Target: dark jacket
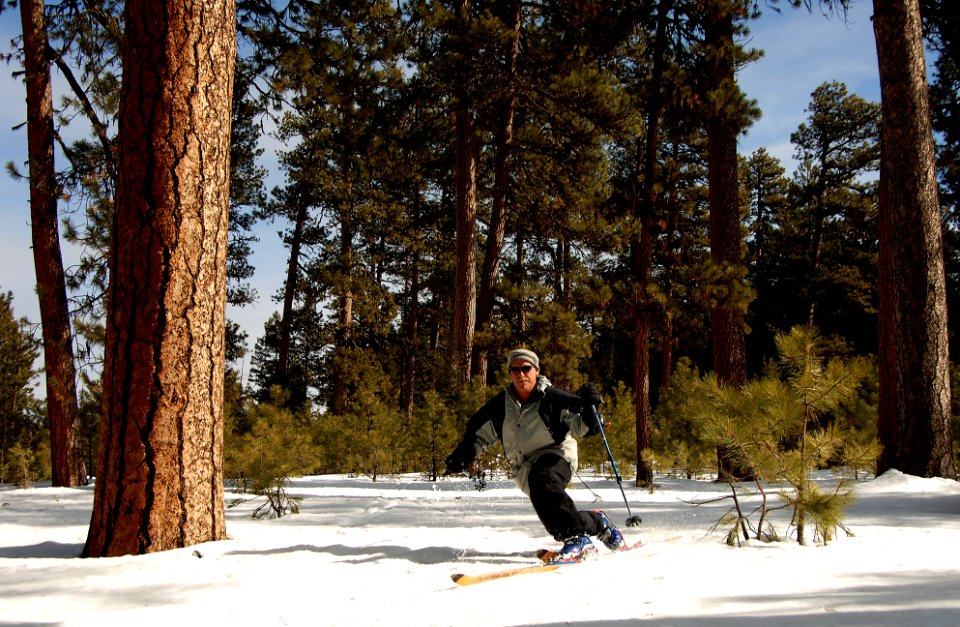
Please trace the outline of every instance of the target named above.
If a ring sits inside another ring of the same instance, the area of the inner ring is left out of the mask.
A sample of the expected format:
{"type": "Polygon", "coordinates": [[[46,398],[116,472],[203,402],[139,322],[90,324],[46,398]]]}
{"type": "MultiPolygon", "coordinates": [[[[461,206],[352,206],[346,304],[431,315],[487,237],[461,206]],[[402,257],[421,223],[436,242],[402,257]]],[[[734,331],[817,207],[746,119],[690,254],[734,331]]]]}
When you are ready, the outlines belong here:
{"type": "Polygon", "coordinates": [[[515,481],[523,491],[527,493],[527,476],[534,461],[546,452],[562,456],[576,470],[578,458],[576,441],[572,436],[593,435],[596,422],[595,410],[588,405],[585,412],[580,397],[553,387],[548,379],[540,375],[528,402],[522,404],[514,391],[512,384],[492,398],[469,419],[459,449],[472,449],[473,459],[497,441],[501,442],[515,481]]]}

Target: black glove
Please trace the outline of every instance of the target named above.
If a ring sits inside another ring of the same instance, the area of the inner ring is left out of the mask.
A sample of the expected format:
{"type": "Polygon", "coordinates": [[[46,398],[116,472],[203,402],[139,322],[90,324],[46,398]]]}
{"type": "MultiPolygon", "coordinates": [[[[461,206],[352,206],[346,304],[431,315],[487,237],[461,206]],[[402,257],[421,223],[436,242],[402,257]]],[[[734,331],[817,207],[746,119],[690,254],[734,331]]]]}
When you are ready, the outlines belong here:
{"type": "Polygon", "coordinates": [[[591,382],[586,383],[579,389],[578,394],[585,405],[592,405],[596,408],[602,404],[602,398],[596,385],[591,382]]]}
{"type": "Polygon", "coordinates": [[[446,469],[446,474],[455,474],[460,473],[467,469],[474,458],[474,454],[473,447],[461,444],[445,459],[446,469]]]}
{"type": "Polygon", "coordinates": [[[599,423],[601,418],[597,409],[602,402],[602,398],[596,385],[589,382],[579,388],[578,394],[583,404],[581,412],[581,417],[588,429],[586,436],[593,436],[600,432],[600,427],[599,423]]]}

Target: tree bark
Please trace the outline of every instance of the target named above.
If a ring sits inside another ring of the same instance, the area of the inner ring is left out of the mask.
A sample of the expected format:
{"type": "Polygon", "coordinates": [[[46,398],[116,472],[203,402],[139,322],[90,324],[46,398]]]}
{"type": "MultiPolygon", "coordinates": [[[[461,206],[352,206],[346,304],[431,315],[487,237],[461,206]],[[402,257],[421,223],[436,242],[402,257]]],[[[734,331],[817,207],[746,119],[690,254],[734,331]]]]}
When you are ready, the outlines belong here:
{"type": "Polygon", "coordinates": [[[880,383],[879,434],[884,450],[878,464],[878,473],[892,468],[923,477],[939,476],[956,479],[951,430],[951,411],[945,277],[942,233],[919,6],[917,0],[874,0],[874,24],[880,75],[882,116],[879,197],[880,383]]]}
{"type": "MultiPolygon", "coordinates": [[[[353,310],[355,301],[354,282],[355,247],[354,242],[356,231],[356,211],[352,180],[353,170],[350,164],[351,155],[344,155],[345,194],[340,206],[340,242],[338,260],[340,275],[339,279],[338,320],[334,351],[343,355],[350,349],[353,341],[353,310]]],[[[339,366],[334,368],[332,391],[329,407],[333,415],[341,415],[347,410],[349,390],[347,373],[343,369],[343,358],[333,360],[339,366]]]]}
{"type": "MultiPolygon", "coordinates": [[[[706,41],[712,58],[708,70],[716,109],[708,114],[706,122],[708,141],[708,176],[710,217],[709,230],[712,263],[723,270],[743,266],[737,166],[737,135],[740,129],[720,105],[726,103],[736,89],[733,54],[734,42],[733,16],[730,7],[720,0],[710,0],[707,10],[706,41]]],[[[746,384],[745,313],[738,303],[721,301],[711,309],[714,369],[720,382],[738,388],[746,384]]]]}
{"type": "MultiPolygon", "coordinates": [[[[456,170],[455,174],[456,200],[456,255],[450,352],[455,384],[464,386],[470,381],[473,343],[476,320],[476,264],[477,136],[476,123],[469,94],[463,86],[467,82],[464,77],[461,86],[455,89],[454,100],[456,170]]],[[[469,0],[460,0],[458,4],[460,16],[458,22],[459,28],[465,33],[469,25],[469,0]]],[[[464,73],[471,71],[464,63],[458,70],[464,73]]]]}
{"type": "Polygon", "coordinates": [[[417,337],[420,313],[419,301],[420,293],[420,253],[414,251],[411,262],[411,271],[407,309],[403,326],[406,339],[403,350],[403,377],[401,391],[401,408],[404,414],[408,419],[412,418],[414,411],[414,401],[416,385],[417,352],[417,337]]]}
{"type": "Polygon", "coordinates": [[[50,65],[46,56],[47,38],[43,0],[21,0],[20,8],[23,31],[24,67],[27,86],[27,120],[33,254],[43,338],[47,408],[51,440],[52,480],[53,486],[74,486],[87,484],[80,437],[75,368],[69,310],[59,236],[57,192],[54,158],[54,124],[50,65]]]}
{"type": "Polygon", "coordinates": [[[653,234],[647,223],[652,221],[645,219],[639,242],[634,243],[633,258],[634,276],[640,296],[634,312],[634,331],[633,378],[635,397],[635,428],[637,451],[637,470],[636,485],[641,486],[653,485],[653,467],[643,459],[643,451],[652,449],[652,428],[649,377],[650,365],[649,343],[650,339],[650,299],[647,293],[652,273],[653,234]]]}
{"type": "Polygon", "coordinates": [[[517,234],[516,239],[516,268],[515,272],[516,278],[516,287],[521,297],[516,300],[515,327],[517,337],[521,344],[525,344],[528,340],[527,333],[527,325],[526,300],[522,295],[524,294],[524,278],[526,274],[525,247],[525,235],[521,229],[517,234]]]}
{"type": "Polygon", "coordinates": [[[222,470],[226,271],[228,228],[231,111],[235,47],[236,8],[233,0],[129,0],[126,4],[120,118],[120,160],[122,169],[118,184],[110,262],[111,271],[104,364],[101,445],[92,518],[83,556],[111,556],[161,551],[225,538],[222,470]]]}
{"type": "Polygon", "coordinates": [[[456,263],[454,301],[453,340],[452,344],[453,362],[458,382],[463,385],[469,382],[476,311],[476,140],[475,119],[466,104],[460,105],[456,113],[456,263]]]}
{"type": "Polygon", "coordinates": [[[635,195],[634,213],[642,228],[639,240],[632,244],[632,270],[639,297],[634,314],[634,327],[633,382],[635,394],[635,428],[637,451],[636,463],[637,469],[636,485],[642,486],[653,485],[653,467],[644,458],[644,451],[652,449],[652,434],[650,384],[650,341],[653,304],[649,294],[650,283],[652,278],[653,252],[657,219],[656,213],[658,202],[656,195],[658,173],[657,159],[660,143],[659,125],[663,107],[661,82],[666,62],[666,30],[668,17],[673,2],[662,2],[659,6],[653,52],[651,86],[652,96],[647,104],[646,119],[646,134],[640,163],[641,183],[635,195]]]}
{"type": "MultiPolygon", "coordinates": [[[[710,92],[708,96],[709,110],[706,116],[708,167],[709,234],[712,263],[725,283],[718,285],[710,313],[712,337],[713,367],[720,383],[735,388],[744,387],[747,377],[745,337],[745,312],[732,296],[737,291],[731,273],[742,265],[737,158],[737,135],[740,130],[729,112],[736,89],[734,58],[734,24],[731,4],[722,0],[711,0],[706,3],[705,39],[708,58],[707,69],[710,92]]],[[[730,464],[725,451],[717,447],[718,474],[743,478],[749,475],[749,469],[735,468],[730,464]]]]}
{"type": "MultiPolygon", "coordinates": [[[[494,168],[494,183],[490,222],[481,274],[477,304],[475,329],[479,331],[490,322],[494,303],[494,288],[499,271],[501,254],[504,246],[506,229],[506,208],[510,176],[509,165],[513,141],[513,126],[517,99],[514,83],[520,48],[521,3],[516,0],[511,8],[513,36],[512,43],[507,61],[506,94],[500,104],[499,121],[496,131],[496,150],[494,168]]],[[[488,355],[485,347],[479,348],[475,347],[471,374],[486,377],[488,355]]]]}
{"type": "Polygon", "coordinates": [[[308,211],[307,204],[300,193],[296,191],[293,196],[297,205],[293,231],[290,240],[290,254],[288,260],[286,279],[284,286],[284,294],[280,330],[276,383],[288,388],[289,384],[288,380],[293,330],[293,307],[298,288],[298,280],[301,250],[308,211]]]}

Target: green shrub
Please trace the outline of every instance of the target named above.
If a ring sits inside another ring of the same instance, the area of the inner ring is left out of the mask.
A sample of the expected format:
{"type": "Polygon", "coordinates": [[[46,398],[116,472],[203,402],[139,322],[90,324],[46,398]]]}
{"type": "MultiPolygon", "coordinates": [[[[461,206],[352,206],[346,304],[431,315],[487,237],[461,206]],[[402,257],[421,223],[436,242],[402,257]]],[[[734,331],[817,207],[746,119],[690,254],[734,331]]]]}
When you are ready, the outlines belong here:
{"type": "Polygon", "coordinates": [[[857,448],[859,444],[849,439],[850,431],[840,428],[829,420],[830,415],[856,396],[858,386],[867,370],[862,360],[823,359],[816,331],[795,326],[789,333],[780,333],[776,339],[779,356],[779,372],[750,382],[741,389],[720,385],[714,375],[702,377],[690,407],[706,441],[724,451],[731,463],[751,471],[755,488],[761,495],[761,504],[755,512],[743,513],[737,495],[738,485],[729,477],[735,513],[728,539],[733,540],[742,531],[744,538],[769,536],[767,485],[787,484],[791,489],[779,489],[780,496],[793,511],[791,524],[796,527],[798,543],[807,544],[806,525],[809,519],[815,528],[814,540],[828,541],[841,523],[844,509],[851,503],[851,494],[842,491],[843,480],[832,494],[821,493],[811,481],[811,472],[828,464],[832,459],[855,458],[862,464],[865,456],[877,452],[876,448],[857,448]],[[751,515],[758,514],[759,520],[753,525],[751,515]]]}
{"type": "Polygon", "coordinates": [[[225,449],[225,477],[234,480],[242,490],[266,497],[266,502],[255,510],[253,516],[259,518],[272,518],[299,511],[298,502],[300,498],[290,496],[286,489],[291,477],[309,474],[316,464],[316,452],[308,410],[298,415],[283,406],[282,400],[275,397],[273,402],[250,406],[243,417],[250,426],[247,432],[229,437],[225,449]]]}

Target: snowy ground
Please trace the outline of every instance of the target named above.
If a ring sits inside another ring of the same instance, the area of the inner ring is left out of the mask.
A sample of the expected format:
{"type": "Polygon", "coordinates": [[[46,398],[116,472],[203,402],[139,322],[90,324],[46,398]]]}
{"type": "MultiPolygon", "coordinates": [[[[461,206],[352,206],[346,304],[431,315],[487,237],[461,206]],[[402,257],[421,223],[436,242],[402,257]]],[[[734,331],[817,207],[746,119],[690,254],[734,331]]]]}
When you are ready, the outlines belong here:
{"type": "MultiPolygon", "coordinates": [[[[532,550],[556,544],[544,533],[524,496],[507,481],[493,482],[479,493],[467,479],[427,483],[411,475],[378,482],[338,475],[296,479],[291,492],[303,497],[301,513],[269,521],[252,520],[253,501],[227,509],[229,540],[147,556],[79,560],[92,503],[92,489],[0,489],[0,625],[187,626],[197,625],[470,625],[584,624],[602,626],[638,623],[679,626],[830,625],[959,625],[960,617],[960,483],[938,479],[921,479],[892,472],[856,486],[857,501],[846,520],[855,537],[843,537],[823,548],[784,542],[729,548],[711,528],[727,504],[694,507],[684,501],[709,499],[726,491],[714,483],[660,478],[661,490],[651,493],[625,485],[633,513],[643,516],[642,527],[626,529],[628,537],[653,543],[647,548],[549,572],[458,588],[449,577],[458,572],[473,574],[536,563],[532,550]]],[[[601,501],[579,481],[571,494],[585,508],[604,508],[616,524],[626,520],[626,509],[615,481],[584,476],[601,501]]]]}

